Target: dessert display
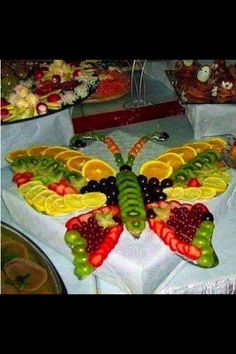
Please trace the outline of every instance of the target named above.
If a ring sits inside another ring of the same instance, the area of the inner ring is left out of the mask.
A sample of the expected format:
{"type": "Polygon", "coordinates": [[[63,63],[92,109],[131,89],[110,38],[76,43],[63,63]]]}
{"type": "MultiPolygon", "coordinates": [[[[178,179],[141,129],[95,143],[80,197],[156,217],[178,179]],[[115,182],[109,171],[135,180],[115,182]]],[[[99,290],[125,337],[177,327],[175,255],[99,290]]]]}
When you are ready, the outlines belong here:
{"type": "Polygon", "coordinates": [[[6,158],[14,173],[13,182],[17,185],[19,194],[33,208],[52,217],[68,216],[65,225],[65,242],[69,246],[74,257],[75,273],[81,280],[100,267],[118,243],[123,231],[127,231],[134,242],[138,242],[147,226],[151,229],[174,253],[192,264],[205,268],[211,268],[219,263],[212,244],[212,236],[214,228],[214,217],[210,210],[204,203],[210,199],[216,198],[227,190],[231,179],[228,168],[224,162],[222,153],[226,145],[226,140],[216,137],[171,148],[141,165],[138,176],[133,170],[135,160],[147,142],[154,140],[164,141],[169,137],[167,133],[155,131],[140,138],[129,151],[126,161],[119,147],[112,138],[96,132],[74,135],[71,139],[69,147],[61,146],[34,146],[9,152],[6,158]],[[113,168],[105,161],[85,154],[83,149],[88,143],[95,141],[104,143],[113,155],[117,168],[113,168]]]}
{"type": "Polygon", "coordinates": [[[174,71],[167,71],[167,74],[181,99],[182,103],[236,103],[236,69],[235,65],[227,66],[225,60],[216,60],[214,64],[208,65],[201,65],[197,60],[177,60],[174,71]]]}
{"type": "Polygon", "coordinates": [[[26,64],[19,62],[11,65],[7,62],[3,64],[1,75],[1,119],[2,123],[6,123],[45,115],[81,102],[91,94],[97,87],[99,83],[99,79],[95,72],[91,72],[84,70],[80,70],[72,64],[68,64],[62,60],[55,60],[50,63],[39,63],[35,65],[29,70],[26,64]]]}

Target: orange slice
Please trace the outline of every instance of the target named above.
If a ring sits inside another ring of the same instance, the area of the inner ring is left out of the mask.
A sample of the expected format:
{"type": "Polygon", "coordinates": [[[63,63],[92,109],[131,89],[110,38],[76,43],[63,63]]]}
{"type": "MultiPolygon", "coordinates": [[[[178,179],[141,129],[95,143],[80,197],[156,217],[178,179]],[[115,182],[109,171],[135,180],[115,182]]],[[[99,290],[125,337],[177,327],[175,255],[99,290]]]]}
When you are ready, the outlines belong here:
{"type": "Polygon", "coordinates": [[[170,177],[173,171],[173,168],[165,162],[153,160],[145,163],[141,166],[140,173],[144,175],[149,179],[153,177],[155,177],[159,179],[160,180],[170,177]]]}
{"type": "Polygon", "coordinates": [[[192,142],[194,143],[190,143],[183,146],[188,146],[193,148],[197,151],[197,155],[198,154],[206,150],[212,149],[212,147],[209,143],[205,142],[192,142]]]}
{"type": "Polygon", "coordinates": [[[67,162],[70,158],[83,155],[83,153],[78,151],[68,150],[70,151],[64,151],[60,152],[57,154],[56,154],[54,158],[57,160],[64,161],[62,162],[67,162]]]}
{"type": "Polygon", "coordinates": [[[45,150],[42,152],[43,157],[44,156],[49,156],[53,157],[59,153],[60,152],[64,151],[68,151],[69,149],[69,148],[61,146],[52,146],[50,147],[49,147],[45,150]]]}
{"type": "Polygon", "coordinates": [[[92,158],[94,157],[83,155],[79,156],[78,156],[70,158],[66,163],[66,167],[71,171],[81,172],[83,167],[87,161],[94,159],[92,158]]]}
{"type": "Polygon", "coordinates": [[[107,178],[110,176],[114,176],[116,175],[116,171],[108,164],[105,161],[97,159],[90,159],[92,160],[86,162],[83,167],[82,170],[82,175],[88,180],[94,180],[99,181],[103,178],[107,178]]]}
{"type": "Polygon", "coordinates": [[[14,159],[16,159],[18,157],[23,156],[27,156],[27,149],[18,149],[20,150],[15,150],[8,153],[5,158],[7,162],[11,164],[12,162],[13,164],[14,159]]]}
{"type": "Polygon", "coordinates": [[[44,151],[48,148],[50,147],[48,146],[33,146],[27,149],[27,155],[30,156],[41,156],[44,151]]]}
{"type": "Polygon", "coordinates": [[[175,153],[181,156],[184,160],[186,162],[196,157],[197,155],[197,153],[195,149],[189,146],[185,146],[181,147],[175,147],[167,150],[167,152],[170,152],[175,153]]]}
{"type": "Polygon", "coordinates": [[[185,162],[184,159],[179,155],[175,153],[169,152],[171,153],[165,153],[156,158],[156,160],[165,162],[166,163],[172,167],[174,171],[175,170],[177,169],[181,166],[186,163],[185,162]]]}
{"type": "Polygon", "coordinates": [[[220,138],[210,138],[212,139],[207,139],[203,141],[211,145],[213,149],[219,151],[217,152],[222,152],[225,147],[226,147],[227,143],[224,139],[220,138]]]}

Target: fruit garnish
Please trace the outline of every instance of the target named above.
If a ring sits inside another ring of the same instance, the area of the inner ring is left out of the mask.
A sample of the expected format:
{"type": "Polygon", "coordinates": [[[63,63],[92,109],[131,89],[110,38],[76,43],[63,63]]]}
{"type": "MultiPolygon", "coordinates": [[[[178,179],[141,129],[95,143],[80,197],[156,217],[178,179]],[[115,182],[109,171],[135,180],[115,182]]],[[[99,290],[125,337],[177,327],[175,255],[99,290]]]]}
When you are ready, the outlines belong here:
{"type": "Polygon", "coordinates": [[[54,156],[55,160],[59,160],[65,162],[67,162],[70,158],[83,155],[83,153],[78,151],[74,151],[70,150],[72,151],[64,151],[60,152],[54,156]]]}
{"type": "Polygon", "coordinates": [[[49,147],[45,150],[42,152],[42,156],[49,156],[53,157],[59,153],[60,152],[64,151],[68,151],[69,149],[69,148],[61,146],[51,146],[49,147]]]}
{"type": "Polygon", "coordinates": [[[201,193],[201,199],[210,199],[216,196],[216,192],[215,188],[209,187],[200,187],[201,193]]]}
{"type": "Polygon", "coordinates": [[[180,187],[168,187],[170,188],[166,188],[163,190],[164,192],[167,196],[168,200],[183,199],[184,193],[184,188],[180,187]]]}
{"type": "Polygon", "coordinates": [[[24,195],[25,198],[30,205],[32,205],[32,202],[33,198],[41,192],[44,191],[48,190],[47,189],[45,186],[41,185],[37,185],[33,186],[27,190],[27,191],[24,195]]]}
{"type": "Polygon", "coordinates": [[[194,201],[200,199],[201,199],[201,189],[199,188],[191,187],[187,187],[189,188],[184,188],[184,194],[182,198],[183,200],[194,201]]]}
{"type": "Polygon", "coordinates": [[[212,147],[209,143],[205,142],[192,142],[194,143],[190,143],[183,145],[186,146],[191,147],[195,149],[197,151],[197,155],[198,154],[206,150],[208,150],[212,148],[212,147]]]}
{"type": "Polygon", "coordinates": [[[20,194],[24,196],[31,188],[37,185],[43,185],[41,181],[32,181],[28,182],[21,186],[18,190],[20,194]]]}
{"type": "Polygon", "coordinates": [[[66,163],[66,167],[71,171],[81,172],[83,167],[87,161],[94,159],[92,158],[94,157],[83,155],[85,156],[81,156],[71,157],[66,163]]]}
{"type": "Polygon", "coordinates": [[[184,164],[185,164],[185,160],[178,154],[171,152],[167,153],[165,153],[157,157],[156,160],[165,162],[166,163],[172,167],[173,169],[174,170],[178,168],[184,164]]]}
{"type": "MultiPolygon", "coordinates": [[[[157,220],[161,220],[166,221],[170,218],[169,217],[171,209],[171,205],[169,204],[164,208],[155,208],[154,206],[153,211],[154,211],[156,215],[155,219],[157,220]]],[[[149,215],[150,217],[150,212],[149,215]]]]}
{"type": "Polygon", "coordinates": [[[90,159],[92,160],[86,162],[83,167],[82,170],[82,175],[88,180],[92,180],[99,181],[103,178],[106,178],[110,176],[114,176],[116,175],[116,171],[108,164],[105,161],[97,159],[90,159]]]}
{"type": "Polygon", "coordinates": [[[35,80],[38,81],[42,79],[43,77],[43,70],[39,69],[40,70],[35,71],[33,75],[35,80]]]}
{"type": "Polygon", "coordinates": [[[203,141],[206,142],[211,145],[213,149],[219,152],[222,152],[225,147],[226,147],[227,143],[224,139],[220,138],[209,138],[211,139],[207,139],[203,141]]]}
{"type": "Polygon", "coordinates": [[[185,162],[187,162],[197,156],[197,153],[195,149],[189,146],[185,146],[181,147],[176,147],[168,149],[167,152],[170,152],[175,153],[179,155],[183,158],[185,162]]]}
{"type": "Polygon", "coordinates": [[[86,208],[94,208],[92,209],[98,208],[102,206],[106,203],[107,198],[105,194],[100,192],[89,192],[91,193],[83,194],[81,199],[86,208]]]}
{"type": "Polygon", "coordinates": [[[45,202],[48,197],[52,195],[54,195],[58,197],[58,195],[54,192],[47,189],[48,190],[45,190],[36,195],[32,200],[32,206],[37,210],[41,212],[45,212],[45,202]]]}
{"type": "Polygon", "coordinates": [[[222,179],[218,177],[209,177],[203,180],[203,186],[206,187],[210,187],[215,189],[217,193],[223,193],[227,188],[227,183],[222,179]]]}
{"type": "Polygon", "coordinates": [[[39,115],[42,115],[47,113],[48,111],[48,106],[46,104],[42,103],[38,103],[36,107],[36,110],[39,115]]]}
{"type": "Polygon", "coordinates": [[[69,208],[77,211],[85,209],[86,207],[83,202],[82,199],[82,195],[80,194],[68,194],[64,195],[64,201],[65,203],[69,208]]]}
{"type": "Polygon", "coordinates": [[[108,212],[110,211],[104,213],[100,212],[96,212],[94,215],[95,218],[99,225],[100,226],[105,227],[103,228],[111,227],[116,225],[116,222],[114,221],[112,212],[108,212]]]}
{"type": "Polygon", "coordinates": [[[33,146],[27,149],[27,155],[30,156],[41,156],[44,151],[48,148],[50,147],[48,146],[33,146]]]}
{"type": "Polygon", "coordinates": [[[48,102],[53,103],[60,101],[61,98],[60,95],[56,94],[52,94],[48,96],[47,99],[48,102]]]}
{"type": "Polygon", "coordinates": [[[54,194],[50,196],[49,196],[46,198],[44,208],[45,206],[45,211],[48,215],[57,216],[63,215],[73,210],[66,204],[65,205],[64,198],[57,195],[58,194],[54,194]]]}
{"type": "Polygon", "coordinates": [[[201,185],[201,184],[197,178],[192,178],[188,181],[187,186],[190,187],[200,187],[201,185]]]}
{"type": "Polygon", "coordinates": [[[9,117],[10,115],[10,111],[9,110],[5,108],[1,108],[1,120],[3,120],[9,117]]]}
{"type": "Polygon", "coordinates": [[[12,164],[14,160],[18,157],[22,156],[26,156],[27,154],[27,149],[18,149],[20,150],[15,150],[8,153],[5,158],[8,163],[12,164]]]}
{"type": "Polygon", "coordinates": [[[149,161],[143,164],[140,169],[140,174],[143,175],[144,175],[149,179],[153,177],[154,177],[160,180],[170,177],[173,171],[173,168],[166,163],[165,162],[153,160],[154,161],[149,161]]]}

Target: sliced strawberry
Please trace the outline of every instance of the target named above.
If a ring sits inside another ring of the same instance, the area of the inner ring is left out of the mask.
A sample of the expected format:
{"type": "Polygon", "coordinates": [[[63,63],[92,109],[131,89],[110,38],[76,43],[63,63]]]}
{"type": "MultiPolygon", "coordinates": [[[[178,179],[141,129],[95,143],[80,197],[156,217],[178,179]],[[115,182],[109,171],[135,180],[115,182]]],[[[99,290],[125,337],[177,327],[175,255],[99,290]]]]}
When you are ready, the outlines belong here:
{"type": "Polygon", "coordinates": [[[69,184],[69,183],[66,179],[62,179],[57,183],[62,184],[65,186],[68,186],[69,184]]]}
{"type": "Polygon", "coordinates": [[[22,175],[22,177],[27,177],[25,178],[31,179],[33,177],[33,173],[29,172],[23,172],[22,175]]]}
{"type": "Polygon", "coordinates": [[[172,239],[176,237],[174,232],[173,231],[169,231],[166,235],[164,239],[164,243],[168,245],[170,245],[171,238],[172,239]]]}
{"type": "Polygon", "coordinates": [[[201,254],[201,250],[195,246],[193,245],[189,245],[188,249],[188,253],[187,254],[188,258],[193,259],[191,260],[196,260],[200,258],[201,254]]]}
{"type": "Polygon", "coordinates": [[[66,187],[63,185],[65,187],[64,190],[63,195],[68,194],[77,194],[77,191],[74,187],[70,186],[66,186],[66,187]]]}
{"type": "Polygon", "coordinates": [[[74,217],[69,220],[67,222],[65,226],[66,226],[67,230],[74,230],[78,229],[81,225],[79,218],[80,217],[74,217]]]}
{"type": "Polygon", "coordinates": [[[169,245],[171,250],[175,252],[177,251],[177,243],[180,241],[175,237],[174,237],[170,239],[170,241],[169,245]]]}
{"type": "Polygon", "coordinates": [[[99,254],[101,254],[103,258],[104,261],[108,256],[108,254],[107,247],[102,247],[102,246],[94,253],[99,254]]]}
{"type": "Polygon", "coordinates": [[[164,208],[168,207],[169,203],[170,202],[163,201],[159,201],[158,203],[158,207],[162,209],[163,208],[164,208]]]}
{"type": "Polygon", "coordinates": [[[178,208],[182,207],[181,206],[181,204],[177,201],[174,200],[170,202],[171,206],[171,209],[178,208]]]}
{"type": "Polygon", "coordinates": [[[160,236],[162,227],[164,227],[166,225],[164,221],[160,220],[161,221],[155,221],[154,228],[155,229],[153,229],[155,233],[159,236],[160,236]]]}
{"type": "Polygon", "coordinates": [[[113,238],[108,236],[107,236],[102,244],[103,247],[104,243],[108,248],[109,246],[110,251],[111,250],[114,248],[115,244],[115,242],[113,238]]]}
{"type": "Polygon", "coordinates": [[[100,253],[97,254],[96,251],[93,255],[92,253],[88,258],[88,261],[92,266],[97,268],[97,267],[101,266],[104,260],[102,254],[100,253]]]}
{"type": "Polygon", "coordinates": [[[187,255],[189,251],[189,246],[190,246],[187,242],[183,248],[186,255],[187,255]]]}
{"type": "Polygon", "coordinates": [[[17,185],[18,186],[26,183],[30,180],[28,178],[24,177],[19,177],[19,179],[18,177],[16,181],[17,185]]]}
{"type": "Polygon", "coordinates": [[[114,205],[110,205],[110,206],[103,207],[96,210],[94,211],[97,212],[101,212],[103,213],[112,212],[113,216],[119,216],[120,214],[120,209],[119,207],[114,205]]]}
{"type": "Polygon", "coordinates": [[[24,173],[17,173],[13,176],[12,181],[16,182],[17,179],[23,176],[21,175],[24,173]]]}
{"type": "Polygon", "coordinates": [[[196,178],[191,178],[188,182],[187,186],[190,187],[200,187],[201,185],[198,179],[196,178]]]}
{"type": "Polygon", "coordinates": [[[56,189],[58,185],[58,183],[51,183],[47,186],[49,190],[56,191],[56,189]]]}
{"type": "Polygon", "coordinates": [[[165,224],[161,229],[160,233],[160,237],[164,240],[168,232],[173,231],[165,224]]]}
{"type": "Polygon", "coordinates": [[[153,230],[154,228],[154,226],[156,222],[153,218],[151,218],[148,220],[150,229],[153,230]]]}
{"type": "Polygon", "coordinates": [[[185,253],[184,247],[186,243],[181,241],[180,241],[176,244],[177,252],[178,252],[183,255],[187,255],[185,253]]]}
{"type": "Polygon", "coordinates": [[[109,231],[111,231],[109,233],[115,232],[115,234],[116,232],[119,236],[123,230],[123,225],[117,225],[112,227],[111,227],[109,231]]]}
{"type": "Polygon", "coordinates": [[[62,195],[64,195],[64,192],[66,187],[62,184],[58,184],[55,190],[57,194],[62,195]]]}

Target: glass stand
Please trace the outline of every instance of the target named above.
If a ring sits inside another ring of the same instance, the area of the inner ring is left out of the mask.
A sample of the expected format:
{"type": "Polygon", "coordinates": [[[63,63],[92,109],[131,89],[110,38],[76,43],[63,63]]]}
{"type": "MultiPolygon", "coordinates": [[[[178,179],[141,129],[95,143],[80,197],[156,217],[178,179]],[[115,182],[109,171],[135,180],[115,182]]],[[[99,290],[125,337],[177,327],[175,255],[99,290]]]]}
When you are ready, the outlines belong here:
{"type": "Polygon", "coordinates": [[[134,60],[133,63],[131,75],[131,99],[128,101],[124,103],[123,107],[129,109],[133,109],[141,107],[153,105],[153,104],[150,100],[146,100],[146,92],[144,76],[144,71],[146,64],[147,60],[134,60]],[[141,64],[141,70],[140,74],[136,74],[136,65],[139,65],[137,64],[141,64]]]}

